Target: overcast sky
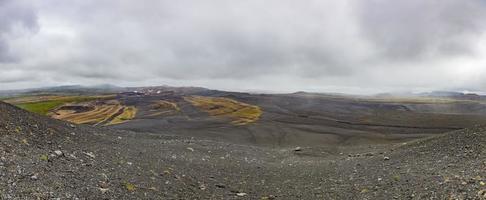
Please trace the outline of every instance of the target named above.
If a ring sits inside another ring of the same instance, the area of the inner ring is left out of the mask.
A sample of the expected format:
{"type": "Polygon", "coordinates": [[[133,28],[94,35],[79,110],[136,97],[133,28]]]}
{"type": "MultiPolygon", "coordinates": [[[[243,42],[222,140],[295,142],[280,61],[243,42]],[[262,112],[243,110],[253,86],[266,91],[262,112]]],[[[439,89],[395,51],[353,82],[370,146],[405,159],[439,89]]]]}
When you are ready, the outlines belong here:
{"type": "Polygon", "coordinates": [[[245,0],[136,0],[0,0],[0,89],[8,89],[73,84],[87,85],[108,83],[124,86],[163,85],[188,86],[200,86],[224,90],[290,92],[299,90],[324,92],[369,93],[392,91],[457,90],[486,90],[486,0],[245,0]]]}

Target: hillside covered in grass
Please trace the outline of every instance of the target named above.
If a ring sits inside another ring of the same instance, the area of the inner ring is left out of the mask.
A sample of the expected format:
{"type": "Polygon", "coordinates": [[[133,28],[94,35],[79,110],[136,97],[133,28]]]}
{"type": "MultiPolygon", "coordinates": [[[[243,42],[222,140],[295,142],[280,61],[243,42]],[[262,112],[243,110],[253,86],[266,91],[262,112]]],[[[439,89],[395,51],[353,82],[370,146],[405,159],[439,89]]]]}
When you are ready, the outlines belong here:
{"type": "Polygon", "coordinates": [[[111,99],[116,96],[110,95],[105,96],[30,96],[15,98],[6,99],[5,102],[13,104],[23,109],[36,113],[43,115],[47,115],[50,111],[62,105],[69,103],[79,103],[89,101],[104,99],[111,99]]]}

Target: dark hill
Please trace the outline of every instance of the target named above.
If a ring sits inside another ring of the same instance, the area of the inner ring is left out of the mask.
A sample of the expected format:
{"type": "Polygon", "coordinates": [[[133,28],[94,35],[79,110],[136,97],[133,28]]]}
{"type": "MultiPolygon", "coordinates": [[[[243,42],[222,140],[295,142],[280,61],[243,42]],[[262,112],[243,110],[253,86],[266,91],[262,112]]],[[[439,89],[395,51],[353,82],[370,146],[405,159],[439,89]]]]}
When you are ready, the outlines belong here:
{"type": "Polygon", "coordinates": [[[78,125],[74,126],[67,123],[32,114],[0,102],[0,199],[480,199],[484,199],[486,171],[486,130],[482,128],[465,129],[439,136],[397,145],[338,147],[330,148],[322,147],[291,149],[274,149],[147,133],[137,133],[78,125]]]}

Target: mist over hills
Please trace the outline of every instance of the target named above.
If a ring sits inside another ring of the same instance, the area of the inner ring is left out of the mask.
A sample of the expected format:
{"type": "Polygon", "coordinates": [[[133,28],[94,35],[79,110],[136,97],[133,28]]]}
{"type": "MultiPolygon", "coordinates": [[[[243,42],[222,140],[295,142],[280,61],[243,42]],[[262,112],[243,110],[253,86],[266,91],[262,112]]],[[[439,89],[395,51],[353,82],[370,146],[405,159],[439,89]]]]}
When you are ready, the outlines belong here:
{"type": "MultiPolygon", "coordinates": [[[[158,86],[137,86],[123,87],[111,84],[100,84],[96,85],[66,85],[46,87],[11,90],[0,90],[0,97],[19,95],[26,93],[59,93],[65,92],[66,93],[84,93],[82,92],[103,93],[129,91],[134,91],[138,89],[149,88],[197,88],[203,90],[212,90],[202,87],[178,87],[166,85],[158,86]]],[[[290,92],[296,94],[304,94],[327,95],[347,96],[380,97],[441,97],[468,98],[482,98],[486,95],[480,92],[462,92],[467,90],[454,91],[436,90],[438,91],[422,92],[391,92],[372,94],[367,95],[347,93],[321,92],[312,92],[302,91],[290,92]]],[[[276,93],[269,91],[265,92],[251,92],[249,93],[272,94],[276,93]]]]}

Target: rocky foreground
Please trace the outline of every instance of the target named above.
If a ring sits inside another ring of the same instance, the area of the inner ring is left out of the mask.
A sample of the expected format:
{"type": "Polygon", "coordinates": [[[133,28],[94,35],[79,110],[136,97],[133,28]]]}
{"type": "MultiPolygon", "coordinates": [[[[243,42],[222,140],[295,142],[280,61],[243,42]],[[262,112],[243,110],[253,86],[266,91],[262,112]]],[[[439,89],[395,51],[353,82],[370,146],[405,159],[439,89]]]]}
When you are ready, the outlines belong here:
{"type": "Polygon", "coordinates": [[[287,149],[258,147],[152,133],[137,133],[85,126],[80,126],[31,114],[0,102],[0,199],[486,199],[486,129],[479,127],[453,132],[440,136],[397,145],[315,148],[299,147],[287,149]]]}

